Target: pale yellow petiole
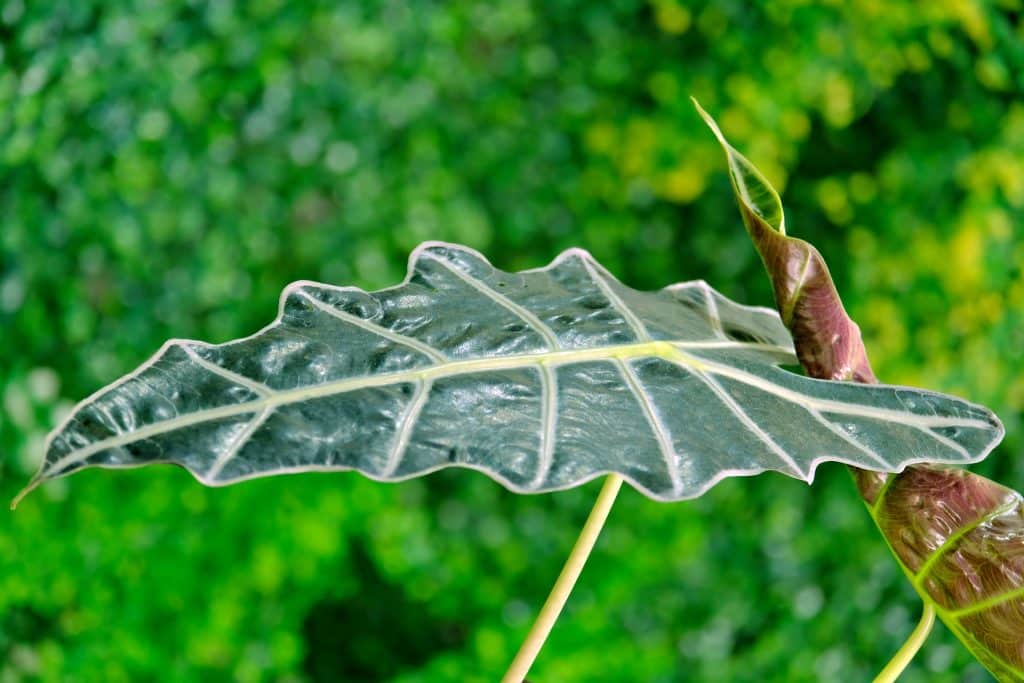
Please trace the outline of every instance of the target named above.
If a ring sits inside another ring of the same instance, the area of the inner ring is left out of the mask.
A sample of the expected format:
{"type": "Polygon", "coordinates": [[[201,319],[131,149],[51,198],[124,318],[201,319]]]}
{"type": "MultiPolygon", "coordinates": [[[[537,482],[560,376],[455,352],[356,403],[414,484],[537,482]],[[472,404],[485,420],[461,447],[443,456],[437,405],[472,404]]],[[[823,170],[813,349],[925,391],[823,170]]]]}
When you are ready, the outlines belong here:
{"type": "Polygon", "coordinates": [[[623,482],[622,476],[610,474],[606,479],[588,518],[546,601],[519,651],[502,679],[502,683],[522,683],[546,640],[566,602],[594,546],[623,482]]]}
{"type": "Polygon", "coordinates": [[[902,673],[920,649],[929,635],[935,621],[935,609],[930,603],[925,603],[922,616],[917,626],[899,650],[874,680],[874,683],[893,683],[902,673]]]}

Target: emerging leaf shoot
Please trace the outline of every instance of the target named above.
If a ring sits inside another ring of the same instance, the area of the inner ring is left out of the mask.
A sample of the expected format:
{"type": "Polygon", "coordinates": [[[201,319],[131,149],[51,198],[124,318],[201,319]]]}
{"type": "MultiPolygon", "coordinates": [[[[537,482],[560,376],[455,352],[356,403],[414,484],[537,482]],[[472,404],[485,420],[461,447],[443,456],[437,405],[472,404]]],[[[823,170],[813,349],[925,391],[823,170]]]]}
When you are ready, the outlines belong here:
{"type": "MultiPolygon", "coordinates": [[[[872,469],[852,468],[855,481],[872,516],[915,589],[982,664],[1001,681],[1024,681],[1024,498],[1016,492],[986,478],[962,470],[922,464],[888,476],[872,469]]],[[[845,311],[821,254],[809,243],[786,235],[781,202],[776,192],[746,158],[729,145],[714,120],[694,101],[697,109],[723,146],[742,217],[774,286],[777,305],[792,336],[801,361],[810,376],[876,383],[858,327],[845,311]]],[[[943,438],[956,438],[956,431],[942,430],[943,438]]]]}

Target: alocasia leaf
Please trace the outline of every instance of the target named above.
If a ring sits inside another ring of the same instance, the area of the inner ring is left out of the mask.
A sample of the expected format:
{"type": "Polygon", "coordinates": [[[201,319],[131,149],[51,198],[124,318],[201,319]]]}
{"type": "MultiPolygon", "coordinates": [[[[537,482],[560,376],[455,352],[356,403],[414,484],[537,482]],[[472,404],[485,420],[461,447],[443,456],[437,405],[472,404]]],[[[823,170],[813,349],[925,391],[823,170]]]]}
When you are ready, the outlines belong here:
{"type": "MultiPolygon", "coordinates": [[[[1016,492],[986,478],[947,466],[917,465],[895,475],[851,467],[855,481],[872,516],[915,589],[982,664],[1001,681],[1024,681],[1024,499],[1016,492]]],[[[722,145],[745,226],[766,266],[783,320],[792,333],[797,353],[809,376],[876,384],[857,325],[846,313],[821,254],[807,242],[786,235],[783,210],[777,193],[754,166],[728,143],[715,122],[695,101],[695,105],[722,145]]]]}
{"type": "Polygon", "coordinates": [[[696,497],[723,477],[775,470],[809,481],[819,461],[834,460],[892,471],[926,458],[956,463],[980,459],[1002,436],[1002,426],[989,410],[949,396],[901,387],[855,385],[804,378],[777,367],[793,361],[791,338],[773,310],[736,305],[699,281],[644,293],[625,287],[580,249],[565,252],[546,268],[518,273],[502,273],[471,249],[436,243],[421,246],[411,257],[408,279],[399,286],[374,293],[301,281],[284,290],[278,320],[249,338],[217,345],[175,339],[135,372],[82,402],[48,439],[45,460],[32,485],[88,466],[127,467],[159,462],[183,465],[205,484],[222,485],[258,476],[295,472],[355,469],[377,480],[401,480],[453,465],[481,470],[516,492],[541,492],[571,487],[606,472],[618,472],[642,492],[662,501],[696,497]]]}

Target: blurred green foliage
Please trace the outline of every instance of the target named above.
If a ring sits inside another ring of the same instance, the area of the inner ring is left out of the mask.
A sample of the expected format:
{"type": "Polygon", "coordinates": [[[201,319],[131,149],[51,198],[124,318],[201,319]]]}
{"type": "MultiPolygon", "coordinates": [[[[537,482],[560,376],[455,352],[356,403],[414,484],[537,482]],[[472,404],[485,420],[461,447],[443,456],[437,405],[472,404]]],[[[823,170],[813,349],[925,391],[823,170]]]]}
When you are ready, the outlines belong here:
{"type": "MultiPolygon", "coordinates": [[[[582,245],[627,282],[642,289],[700,277],[741,302],[769,304],[770,291],[736,213],[719,151],[687,101],[693,93],[783,193],[791,231],[823,249],[882,379],[955,392],[995,408],[1008,426],[1008,441],[978,470],[1024,488],[1021,417],[1024,406],[1024,34],[1020,1],[681,2],[677,0],[380,2],[0,0],[0,493],[10,498],[35,468],[45,433],[74,402],[136,366],[170,336],[220,341],[250,333],[270,320],[282,285],[299,277],[377,288],[401,279],[406,253],[422,239],[448,239],[480,248],[505,270],[542,265],[565,246],[582,245]]],[[[548,496],[516,497],[475,472],[448,472],[400,485],[378,485],[353,474],[282,477],[209,491],[178,470],[89,472],[43,488],[0,524],[0,681],[494,681],[514,653],[596,494],[595,485],[548,496]]],[[[625,491],[532,681],[867,681],[917,621],[918,603],[874,530],[841,466],[824,466],[813,488],[775,475],[725,482],[696,502],[664,506],[625,491]]],[[[941,626],[905,678],[906,682],[988,680],[941,626]]]]}

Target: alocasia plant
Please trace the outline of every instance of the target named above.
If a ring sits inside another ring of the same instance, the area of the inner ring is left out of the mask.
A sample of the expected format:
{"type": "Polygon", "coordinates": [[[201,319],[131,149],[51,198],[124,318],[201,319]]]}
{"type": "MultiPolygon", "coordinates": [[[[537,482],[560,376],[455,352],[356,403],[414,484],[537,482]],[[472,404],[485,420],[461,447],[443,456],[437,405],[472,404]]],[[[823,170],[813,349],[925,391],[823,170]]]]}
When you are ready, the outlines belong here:
{"type": "MultiPolygon", "coordinates": [[[[781,313],[733,303],[700,281],[673,285],[656,292],[638,292],[620,283],[582,250],[568,250],[546,268],[518,273],[502,273],[471,249],[431,242],[414,251],[405,283],[377,293],[300,281],[284,290],[277,320],[253,336],[219,345],[173,339],[138,370],[80,403],[48,439],[43,465],[27,489],[88,466],[121,467],[167,462],[185,467],[206,485],[223,485],[259,476],[305,471],[356,470],[379,481],[396,481],[452,466],[479,469],[516,492],[553,492],[608,474],[597,504],[547,604],[505,680],[521,681],[556,618],[623,480],[654,499],[668,501],[697,497],[724,477],[774,470],[811,482],[818,463],[831,459],[855,466],[865,499],[889,501],[875,511],[883,530],[896,529],[891,504],[910,500],[895,483],[882,496],[879,471],[897,472],[916,462],[963,464],[983,459],[1004,433],[997,417],[981,406],[926,390],[835,381],[874,381],[855,327],[842,311],[822,259],[811,246],[786,241],[779,199],[751,165],[728,148],[734,182],[748,227],[772,274],[781,313]],[[781,369],[800,358],[811,379],[781,369]]],[[[939,605],[959,624],[961,590],[939,605]]],[[[924,527],[921,518],[909,516],[901,521],[911,532],[924,527]]],[[[889,482],[917,482],[906,474],[889,482]]]]}

